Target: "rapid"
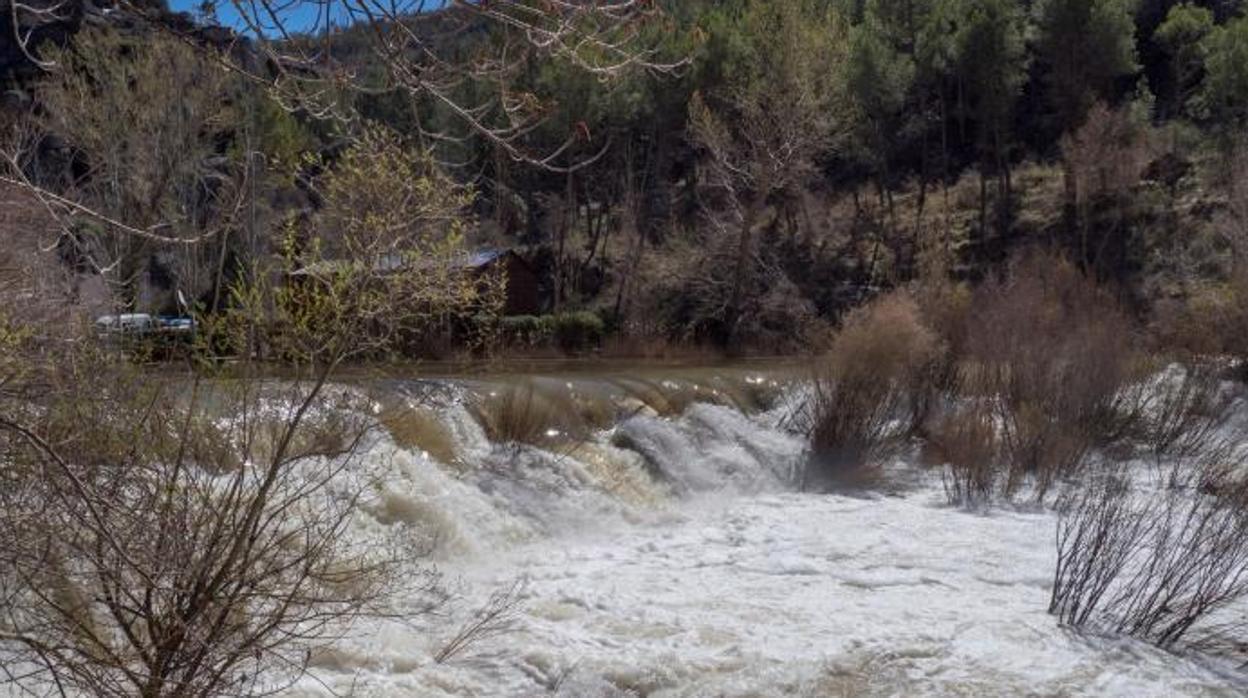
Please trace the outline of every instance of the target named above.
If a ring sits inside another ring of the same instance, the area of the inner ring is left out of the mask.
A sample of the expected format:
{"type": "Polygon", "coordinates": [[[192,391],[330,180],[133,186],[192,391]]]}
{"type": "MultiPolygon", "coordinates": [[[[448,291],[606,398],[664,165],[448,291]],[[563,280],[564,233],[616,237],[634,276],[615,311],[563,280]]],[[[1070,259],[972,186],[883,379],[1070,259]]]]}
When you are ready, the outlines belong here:
{"type": "Polygon", "coordinates": [[[570,372],[484,378],[390,379],[369,386],[385,428],[368,446],[366,457],[386,473],[382,485],[358,516],[352,534],[367,542],[399,531],[430,551],[424,564],[437,570],[449,595],[434,610],[409,618],[363,622],[332,648],[310,658],[313,671],[289,692],[297,696],[856,696],[1232,696],[1248,689],[1234,668],[1205,658],[1170,654],[1133,640],[1091,637],[1064,630],[1047,611],[1055,551],[1052,513],[1015,507],[972,513],[947,505],[940,478],[903,456],[891,465],[886,486],[841,495],[801,493],[792,485],[804,459],[805,442],[791,427],[802,388],[800,367],[746,367],[570,372]],[[462,631],[485,618],[484,628],[448,656],[440,656],[462,631]],[[498,617],[482,616],[493,600],[498,617]]]}

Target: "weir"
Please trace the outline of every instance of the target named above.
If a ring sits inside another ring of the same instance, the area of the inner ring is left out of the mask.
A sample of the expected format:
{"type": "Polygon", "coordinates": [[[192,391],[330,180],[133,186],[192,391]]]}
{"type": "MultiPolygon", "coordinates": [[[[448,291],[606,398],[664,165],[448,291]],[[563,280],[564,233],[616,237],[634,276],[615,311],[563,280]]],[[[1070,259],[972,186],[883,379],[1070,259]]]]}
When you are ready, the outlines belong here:
{"type": "Polygon", "coordinates": [[[380,504],[372,511],[379,521],[433,526],[435,536],[456,553],[470,547],[496,547],[514,539],[553,534],[570,525],[594,525],[605,520],[634,519],[646,512],[701,493],[780,491],[790,486],[804,450],[804,441],[784,425],[800,385],[791,369],[772,371],[731,368],[690,371],[683,376],[671,371],[625,375],[506,375],[489,378],[379,381],[366,388],[380,407],[379,417],[384,429],[372,455],[394,459],[395,467],[380,504]]]}
{"type": "Polygon", "coordinates": [[[368,446],[366,459],[385,474],[351,531],[365,547],[395,536],[429,551],[423,569],[437,569],[448,594],[431,614],[363,623],[333,648],[310,657],[315,674],[290,691],[297,696],[553,696],[587,698],[718,696],[1001,695],[1238,695],[1245,687],[1232,668],[1167,653],[1140,642],[1075,635],[1059,627],[1046,611],[1055,553],[1051,512],[1008,508],[975,514],[947,505],[939,475],[909,464],[912,481],[903,489],[833,494],[798,493],[795,475],[805,458],[806,440],[791,427],[804,389],[800,369],[729,368],[404,379],[400,377],[356,385],[371,397],[384,428],[368,446]],[[447,648],[501,604],[498,624],[447,658],[447,648]]]}

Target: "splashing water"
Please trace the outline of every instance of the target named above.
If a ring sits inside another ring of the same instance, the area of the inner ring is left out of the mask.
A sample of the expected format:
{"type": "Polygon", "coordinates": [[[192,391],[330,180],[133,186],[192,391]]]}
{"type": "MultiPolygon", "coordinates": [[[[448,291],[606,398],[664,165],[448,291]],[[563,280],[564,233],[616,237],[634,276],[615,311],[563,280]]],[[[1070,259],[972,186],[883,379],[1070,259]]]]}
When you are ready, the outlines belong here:
{"type": "Polygon", "coordinates": [[[524,444],[491,441],[480,404],[488,395],[513,386],[487,381],[450,383],[441,401],[390,400],[390,410],[426,410],[415,427],[371,446],[370,457],[386,460],[391,474],[376,504],[360,517],[357,534],[405,523],[437,540],[436,560],[458,596],[448,615],[369,625],[313,661],[317,676],[298,685],[295,695],[456,696],[859,696],[863,695],[1242,696],[1245,686],[1233,670],[1202,660],[1168,654],[1134,641],[1090,638],[1066,632],[1046,613],[1054,554],[1052,515],[1007,511],[982,516],[947,507],[936,479],[890,496],[813,495],[794,492],[789,483],[803,457],[804,441],[785,430],[784,381],[740,371],[690,379],[614,377],[528,382],[544,401],[595,415],[582,423],[610,422],[572,438],[555,428],[524,444]],[[449,638],[493,593],[521,579],[514,617],[505,629],[442,663],[432,659],[449,638]]]}

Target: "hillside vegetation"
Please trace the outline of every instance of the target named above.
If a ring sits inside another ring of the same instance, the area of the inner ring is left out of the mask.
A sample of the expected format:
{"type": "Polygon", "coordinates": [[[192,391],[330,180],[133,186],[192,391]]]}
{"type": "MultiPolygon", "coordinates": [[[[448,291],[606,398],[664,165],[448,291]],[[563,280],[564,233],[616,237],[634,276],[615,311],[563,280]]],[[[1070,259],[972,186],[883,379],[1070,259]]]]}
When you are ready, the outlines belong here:
{"type": "MultiPolygon", "coordinates": [[[[971,284],[1001,273],[1019,249],[1038,246],[1056,250],[1114,293],[1164,341],[1211,340],[1218,330],[1184,327],[1193,311],[1236,314],[1245,234],[1248,102],[1248,20],[1238,2],[939,0],[694,0],[668,3],[626,3],[634,14],[615,22],[584,16],[561,23],[594,38],[575,46],[549,27],[551,42],[518,50],[517,27],[482,7],[355,19],[350,26],[282,36],[271,19],[239,34],[214,24],[213,14],[181,15],[155,5],[86,6],[51,23],[33,14],[17,27],[30,41],[4,55],[7,187],[38,187],[62,230],[54,242],[83,304],[147,312],[178,313],[177,293],[210,314],[229,298],[225,289],[294,242],[297,267],[311,255],[341,258],[342,214],[330,212],[323,181],[366,132],[385,130],[398,150],[413,149],[451,187],[461,188],[462,248],[516,248],[540,279],[540,303],[548,312],[596,314],[613,352],[651,353],[666,345],[703,345],[736,352],[800,351],[821,344],[847,311],[884,290],[936,275],[971,284]],[[122,234],[127,228],[160,233],[138,242],[122,234]],[[436,69],[416,50],[439,55],[436,69]]],[[[383,191],[351,193],[350,207],[388,203],[383,191]]],[[[519,350],[570,345],[527,335],[519,350]]],[[[426,352],[455,353],[453,340],[423,344],[426,352]]],[[[5,225],[5,237],[23,236],[21,226],[5,225]]]]}

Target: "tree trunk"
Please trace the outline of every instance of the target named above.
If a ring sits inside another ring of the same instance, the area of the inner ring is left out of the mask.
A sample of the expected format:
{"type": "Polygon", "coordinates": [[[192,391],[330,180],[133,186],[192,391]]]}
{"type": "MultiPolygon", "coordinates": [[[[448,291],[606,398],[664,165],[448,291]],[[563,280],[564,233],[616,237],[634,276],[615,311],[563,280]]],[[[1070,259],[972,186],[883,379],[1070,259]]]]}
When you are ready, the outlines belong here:
{"type": "Polygon", "coordinates": [[[760,194],[754,196],[747,205],[739,234],[734,273],[725,321],[724,336],[724,344],[729,346],[735,337],[737,324],[739,320],[744,289],[745,277],[748,271],[749,261],[752,244],[752,231],[765,200],[765,195],[760,194]]]}

